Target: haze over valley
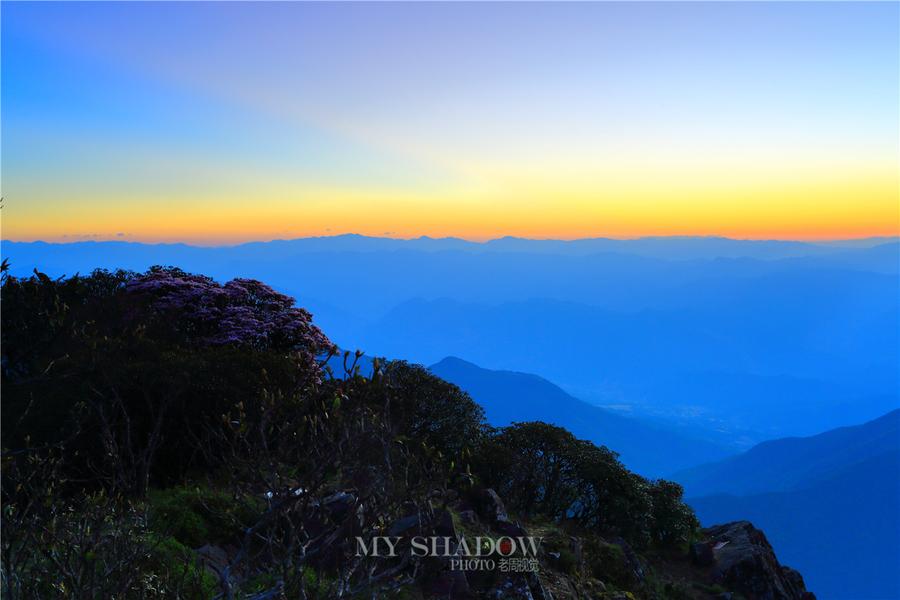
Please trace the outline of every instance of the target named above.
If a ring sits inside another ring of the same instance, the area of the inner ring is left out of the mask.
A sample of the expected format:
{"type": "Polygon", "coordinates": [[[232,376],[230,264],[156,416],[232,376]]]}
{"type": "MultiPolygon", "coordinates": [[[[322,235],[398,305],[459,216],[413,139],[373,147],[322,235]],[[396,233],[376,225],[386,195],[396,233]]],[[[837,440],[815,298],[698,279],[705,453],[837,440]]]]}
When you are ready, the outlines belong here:
{"type": "Polygon", "coordinates": [[[342,347],[429,365],[453,355],[483,368],[533,373],[549,380],[580,400],[623,414],[652,420],[684,435],[738,451],[766,439],[811,434],[875,418],[898,405],[898,270],[900,247],[896,239],[859,240],[851,244],[731,240],[723,238],[666,238],[560,241],[505,238],[481,244],[457,239],[397,239],[337,236],[214,247],[105,242],[63,244],[3,242],[13,274],[27,275],[36,267],[53,277],[100,268],[143,270],[154,264],[170,264],[225,280],[235,277],[256,277],[297,298],[342,347]]]}

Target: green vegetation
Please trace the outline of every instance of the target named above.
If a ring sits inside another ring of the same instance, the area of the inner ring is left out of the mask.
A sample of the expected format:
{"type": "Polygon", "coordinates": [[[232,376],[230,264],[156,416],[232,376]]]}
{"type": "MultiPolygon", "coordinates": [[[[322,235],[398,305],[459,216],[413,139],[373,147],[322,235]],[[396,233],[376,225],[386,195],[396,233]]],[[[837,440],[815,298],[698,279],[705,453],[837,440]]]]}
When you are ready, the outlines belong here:
{"type": "MultiPolygon", "coordinates": [[[[360,375],[359,355],[339,354],[306,313],[261,283],[238,280],[224,285],[173,269],[156,268],[145,274],[102,272],[54,281],[39,273],[28,279],[5,278],[2,286],[3,596],[10,598],[232,598],[427,597],[441,572],[433,563],[391,562],[355,554],[355,539],[383,535],[413,514],[422,530],[495,535],[499,526],[546,532],[540,563],[571,586],[597,585],[634,592],[630,597],[679,597],[675,591],[642,576],[639,552],[670,551],[681,557],[698,524],[675,483],[646,480],[623,467],[615,453],[543,423],[521,423],[497,430],[485,425],[483,411],[465,393],[418,366],[399,361],[375,361],[371,376],[360,375]],[[511,515],[475,515],[487,488],[498,491],[511,515]]],[[[473,594],[500,584],[472,577],[473,594]]]]}

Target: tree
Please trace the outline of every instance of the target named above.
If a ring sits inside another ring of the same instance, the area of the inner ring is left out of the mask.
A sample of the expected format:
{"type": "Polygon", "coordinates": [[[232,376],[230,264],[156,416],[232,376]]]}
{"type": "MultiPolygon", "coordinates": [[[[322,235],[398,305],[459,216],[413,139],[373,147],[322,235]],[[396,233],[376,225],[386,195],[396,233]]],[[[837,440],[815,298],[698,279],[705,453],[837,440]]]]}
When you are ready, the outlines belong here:
{"type": "Polygon", "coordinates": [[[156,267],[145,273],[95,271],[92,275],[53,280],[38,272],[28,279],[5,278],[2,288],[3,318],[3,441],[13,449],[26,443],[52,445],[65,441],[71,453],[80,452],[80,459],[69,464],[82,478],[97,474],[109,490],[145,495],[152,478],[168,482],[181,476],[200,459],[193,435],[239,402],[254,403],[265,389],[287,396],[314,392],[324,376],[318,360],[333,348],[329,340],[312,323],[310,313],[293,306],[293,300],[252,280],[234,280],[222,285],[207,277],[187,274],[178,269],[156,267]]]}
{"type": "Polygon", "coordinates": [[[659,479],[650,486],[649,492],[653,507],[653,525],[651,529],[651,535],[653,540],[662,546],[671,547],[689,541],[692,535],[699,527],[699,522],[691,509],[683,501],[683,490],[682,486],[674,482],[659,479]]]}

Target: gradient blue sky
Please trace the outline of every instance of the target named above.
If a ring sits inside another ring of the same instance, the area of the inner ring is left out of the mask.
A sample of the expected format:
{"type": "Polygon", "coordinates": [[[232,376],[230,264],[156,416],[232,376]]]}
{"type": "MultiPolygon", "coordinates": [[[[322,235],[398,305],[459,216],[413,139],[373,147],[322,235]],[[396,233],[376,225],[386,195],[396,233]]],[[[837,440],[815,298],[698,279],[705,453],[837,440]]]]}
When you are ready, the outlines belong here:
{"type": "Polygon", "coordinates": [[[895,235],[898,230],[899,9],[897,3],[428,3],[2,3],[3,237],[9,239],[76,239],[88,237],[216,243],[350,232],[402,236],[428,235],[560,237],[713,234],[746,237],[823,238],[895,235]]]}

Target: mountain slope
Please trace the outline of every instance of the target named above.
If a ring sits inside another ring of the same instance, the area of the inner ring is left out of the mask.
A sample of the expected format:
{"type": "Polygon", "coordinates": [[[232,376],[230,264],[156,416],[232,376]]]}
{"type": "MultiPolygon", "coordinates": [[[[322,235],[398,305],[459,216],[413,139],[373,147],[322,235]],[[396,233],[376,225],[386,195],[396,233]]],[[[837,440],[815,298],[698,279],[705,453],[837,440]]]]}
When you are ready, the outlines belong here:
{"type": "Polygon", "coordinates": [[[2,242],[12,275],[30,276],[33,266],[53,277],[99,267],[144,269],[153,264],[174,265],[225,281],[234,277],[263,279],[280,291],[298,298],[339,346],[429,365],[450,354],[489,368],[527,371],[552,380],[577,397],[599,405],[627,405],[634,412],[706,431],[701,436],[743,449],[763,440],[811,434],[877,417],[897,407],[900,316],[897,298],[900,245],[887,239],[856,242],[860,247],[784,242],[749,242],[711,238],[649,238],[642,240],[583,240],[570,242],[505,238],[483,244],[451,239],[390,240],[351,235],[204,248],[180,244],[152,245],[118,242],[59,244],[2,242]]]}
{"type": "MultiPolygon", "coordinates": [[[[628,404],[654,416],[670,418],[674,412],[728,431],[750,430],[753,442],[795,435],[809,435],[851,423],[873,418],[897,407],[896,315],[876,320],[881,301],[850,310],[851,300],[832,299],[832,309],[814,308],[803,293],[789,299],[786,291],[778,297],[755,298],[738,309],[731,295],[720,298],[727,309],[619,312],[575,303],[536,299],[490,306],[463,303],[449,299],[408,301],[378,321],[360,345],[368,351],[430,364],[450,354],[492,369],[512,369],[538,374],[597,404],[628,404]],[[829,337],[854,347],[854,359],[844,347],[834,351],[824,338],[829,337]],[[753,314],[753,306],[778,305],[777,310],[753,314]],[[854,372],[857,385],[834,382],[854,372]],[[868,351],[855,350],[868,343],[868,351]]],[[[867,294],[867,287],[856,281],[853,296],[867,294]]],[[[871,293],[872,298],[889,295],[886,281],[884,291],[871,293]]],[[[889,291],[895,304],[896,286],[889,291]]],[[[786,289],[781,279],[776,286],[786,289]]]]}
{"type": "Polygon", "coordinates": [[[675,479],[684,485],[687,493],[693,497],[719,493],[742,495],[795,490],[808,487],[862,462],[887,453],[897,453],[900,445],[900,410],[895,410],[879,418],[860,425],[840,428],[806,438],[787,438],[761,443],[744,453],[713,464],[704,465],[676,474],[675,479]]]}
{"type": "Polygon", "coordinates": [[[900,454],[895,450],[873,456],[805,489],[746,496],[720,495],[689,499],[702,523],[708,524],[736,518],[747,519],[765,531],[780,560],[802,571],[807,583],[821,600],[895,600],[900,597],[900,509],[900,454]]]}
{"type": "MultiPolygon", "coordinates": [[[[261,282],[233,281],[224,284],[175,269],[157,269],[141,275],[100,273],[64,281],[41,276],[2,279],[2,423],[4,597],[29,599],[146,597],[193,598],[333,598],[600,599],[709,600],[713,590],[718,597],[811,600],[800,574],[781,565],[763,533],[744,521],[700,531],[677,486],[648,480],[624,468],[614,455],[581,441],[566,430],[540,423],[486,429],[483,410],[461,389],[406,361],[383,362],[376,376],[328,377],[317,358],[334,346],[306,312],[261,282]],[[710,551],[702,565],[688,549],[687,540],[710,551]],[[413,544],[426,540],[424,556],[413,544]],[[285,569],[285,557],[299,558],[285,569]]],[[[549,408],[571,417],[590,415],[604,442],[619,445],[613,434],[626,423],[580,404],[540,378],[512,373],[490,373],[451,359],[438,367],[472,376],[479,384],[508,383],[513,387],[493,405],[515,414],[549,408]]],[[[662,451],[681,453],[664,435],[662,451]]],[[[363,371],[375,363],[359,355],[363,371]]],[[[346,370],[343,358],[331,364],[346,370]]]]}
{"type": "Polygon", "coordinates": [[[564,427],[579,437],[604,445],[620,453],[622,461],[629,467],[646,476],[655,477],[663,476],[687,465],[696,464],[707,457],[727,455],[727,450],[709,442],[692,439],[638,420],[617,415],[574,398],[552,383],[536,375],[507,371],[487,370],[457,358],[446,358],[429,368],[433,373],[467,391],[485,410],[488,421],[494,426],[502,426],[513,422],[542,421],[564,427]]]}

